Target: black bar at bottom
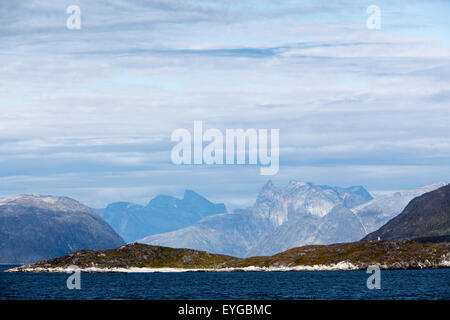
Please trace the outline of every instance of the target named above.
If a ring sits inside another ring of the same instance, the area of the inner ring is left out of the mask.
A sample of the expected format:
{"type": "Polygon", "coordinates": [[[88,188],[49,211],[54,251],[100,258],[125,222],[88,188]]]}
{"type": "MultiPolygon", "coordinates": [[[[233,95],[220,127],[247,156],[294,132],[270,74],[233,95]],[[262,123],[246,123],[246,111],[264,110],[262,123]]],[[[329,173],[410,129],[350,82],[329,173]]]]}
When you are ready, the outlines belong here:
{"type": "Polygon", "coordinates": [[[61,319],[68,317],[84,317],[89,314],[89,318],[97,316],[103,320],[106,313],[129,319],[141,318],[145,315],[144,319],[264,319],[297,319],[326,316],[344,316],[348,318],[360,319],[368,316],[383,319],[392,309],[401,313],[403,317],[409,314],[414,315],[425,310],[433,310],[433,314],[447,314],[450,305],[449,300],[439,301],[337,301],[317,301],[249,300],[160,300],[138,301],[109,301],[51,300],[27,301],[0,301],[0,309],[4,315],[9,310],[16,318],[30,313],[43,314],[51,317],[54,315],[61,319]],[[63,313],[56,311],[62,309],[67,311],[63,313]]]}

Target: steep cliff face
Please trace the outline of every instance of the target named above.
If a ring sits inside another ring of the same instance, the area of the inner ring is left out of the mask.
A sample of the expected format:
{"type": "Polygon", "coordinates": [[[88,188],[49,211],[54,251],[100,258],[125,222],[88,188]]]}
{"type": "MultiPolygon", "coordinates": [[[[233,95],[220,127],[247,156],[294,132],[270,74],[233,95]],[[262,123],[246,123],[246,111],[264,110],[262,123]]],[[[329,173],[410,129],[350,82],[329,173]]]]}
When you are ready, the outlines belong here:
{"type": "Polygon", "coordinates": [[[192,226],[171,232],[153,235],[144,238],[138,241],[149,244],[180,248],[189,248],[232,255],[242,257],[252,255],[270,255],[297,246],[308,244],[324,244],[342,241],[352,241],[360,239],[365,233],[359,217],[349,210],[352,207],[371,200],[370,194],[362,187],[358,186],[346,188],[315,185],[311,183],[292,181],[283,189],[278,188],[269,180],[261,190],[253,206],[247,209],[228,214],[210,216],[192,226]]]}
{"type": "Polygon", "coordinates": [[[359,239],[365,235],[364,228],[359,219],[351,210],[345,207],[337,205],[330,210],[327,214],[322,217],[309,214],[297,215],[293,215],[289,221],[263,236],[261,240],[247,252],[247,256],[264,255],[271,255],[298,246],[314,244],[327,244],[343,242],[347,242],[359,239]]]}
{"type": "Polygon", "coordinates": [[[317,185],[307,182],[290,181],[286,188],[280,189],[276,188],[270,180],[262,189],[259,194],[253,207],[253,213],[270,219],[274,225],[278,226],[295,217],[299,217],[309,215],[316,217],[323,217],[329,213],[335,206],[350,208],[367,202],[373,199],[371,195],[361,186],[357,186],[346,188],[317,185]]]}
{"type": "Polygon", "coordinates": [[[403,212],[391,220],[378,230],[366,236],[363,240],[374,240],[380,238],[384,240],[409,239],[423,237],[430,237],[450,235],[450,184],[436,190],[426,193],[421,196],[414,198],[406,207],[403,212]]]}
{"type": "Polygon", "coordinates": [[[0,263],[7,264],[15,264],[30,263],[60,256],[82,249],[110,249],[123,245],[124,241],[101,217],[86,206],[72,199],[65,197],[59,197],[32,195],[20,195],[8,198],[0,199],[0,263]]]}
{"type": "Polygon", "coordinates": [[[278,188],[269,180],[261,190],[253,206],[244,210],[239,210],[231,214],[212,215],[189,227],[170,232],[152,235],[138,241],[144,243],[179,248],[189,248],[242,257],[260,255],[271,255],[295,247],[313,244],[326,244],[356,241],[373,231],[400,213],[412,198],[440,187],[444,184],[432,184],[413,190],[398,192],[373,199],[371,195],[361,186],[345,187],[334,187],[314,184],[307,182],[292,181],[284,188],[278,188]]]}

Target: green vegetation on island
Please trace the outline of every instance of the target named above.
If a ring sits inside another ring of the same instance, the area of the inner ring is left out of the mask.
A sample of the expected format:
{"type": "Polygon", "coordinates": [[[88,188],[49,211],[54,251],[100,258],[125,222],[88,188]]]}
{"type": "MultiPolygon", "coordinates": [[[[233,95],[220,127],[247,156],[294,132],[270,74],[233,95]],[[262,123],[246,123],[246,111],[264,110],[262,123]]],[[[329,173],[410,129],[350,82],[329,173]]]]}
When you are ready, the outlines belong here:
{"type": "Polygon", "coordinates": [[[89,269],[93,271],[138,268],[171,268],[199,270],[204,269],[209,271],[220,270],[231,268],[236,269],[252,267],[282,269],[294,269],[300,267],[327,266],[331,267],[341,263],[345,265],[339,269],[365,269],[370,265],[378,264],[382,269],[440,268],[450,266],[450,243],[448,238],[438,239],[399,240],[391,241],[364,241],[326,245],[313,245],[294,248],[272,256],[262,257],[239,258],[189,249],[179,249],[134,243],[111,250],[82,250],[57,258],[39,262],[31,265],[16,268],[11,271],[51,271],[55,269],[63,269],[74,265],[82,269],[89,269]]]}

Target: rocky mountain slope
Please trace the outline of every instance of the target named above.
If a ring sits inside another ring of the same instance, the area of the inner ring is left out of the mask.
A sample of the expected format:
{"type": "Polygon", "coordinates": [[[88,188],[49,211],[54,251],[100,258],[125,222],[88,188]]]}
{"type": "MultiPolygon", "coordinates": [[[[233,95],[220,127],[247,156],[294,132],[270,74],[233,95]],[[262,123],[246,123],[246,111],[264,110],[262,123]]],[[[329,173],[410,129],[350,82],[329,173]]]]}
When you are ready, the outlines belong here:
{"type": "Polygon", "coordinates": [[[175,270],[173,268],[196,271],[223,271],[246,270],[252,271],[281,270],[348,270],[365,269],[371,265],[378,265],[382,269],[439,268],[450,267],[450,242],[431,243],[424,241],[397,240],[399,241],[363,241],[351,243],[341,244],[306,246],[292,249],[269,257],[254,257],[242,259],[224,255],[211,254],[206,252],[188,249],[177,249],[133,243],[113,250],[93,251],[82,250],[62,257],[40,262],[30,266],[23,266],[7,271],[42,272],[63,272],[75,266],[86,272],[96,272],[127,271],[132,272],[152,271],[170,268],[165,271],[175,270]]]}
{"type": "Polygon", "coordinates": [[[258,242],[258,243],[247,252],[246,256],[265,255],[270,255],[287,250],[291,248],[309,244],[328,244],[342,242],[348,242],[360,239],[365,235],[364,229],[359,219],[347,208],[341,206],[337,206],[331,209],[329,213],[322,217],[317,217],[309,215],[305,215],[291,218],[290,220],[272,231],[264,235],[258,242]]]}
{"type": "Polygon", "coordinates": [[[188,248],[209,251],[209,252],[227,254],[242,257],[246,255],[249,249],[256,245],[259,239],[265,234],[275,228],[269,220],[259,216],[255,216],[246,210],[237,210],[232,213],[215,215],[206,218],[192,226],[171,232],[147,237],[138,241],[142,243],[148,243],[179,248],[188,248]]]}
{"type": "Polygon", "coordinates": [[[194,224],[207,216],[226,212],[226,208],[224,204],[215,204],[191,190],[185,190],[183,199],[179,199],[165,195],[160,195],[151,200],[146,206],[143,206],[126,202],[118,202],[110,204],[105,209],[95,209],[113,228],[116,232],[124,238],[126,242],[132,242],[149,235],[167,232],[183,228],[194,224]]]}
{"type": "Polygon", "coordinates": [[[274,186],[272,182],[268,181],[259,194],[253,207],[228,214],[211,216],[190,227],[167,233],[149,236],[137,241],[142,243],[172,247],[196,249],[242,257],[252,254],[261,255],[268,255],[300,245],[312,243],[331,243],[337,241],[347,241],[358,240],[365,234],[358,217],[345,206],[352,206],[367,202],[372,199],[371,195],[361,186],[345,188],[315,185],[310,183],[291,181],[285,189],[280,189],[274,186]],[[343,232],[343,228],[352,232],[343,232]]]}
{"type": "Polygon", "coordinates": [[[437,189],[445,185],[445,183],[437,183],[420,187],[416,189],[397,192],[380,196],[368,202],[350,209],[359,216],[364,227],[366,233],[370,233],[378,229],[390,220],[402,212],[402,211],[411,200],[423,194],[437,189]]]}
{"type": "Polygon", "coordinates": [[[59,256],[82,249],[110,249],[124,244],[123,240],[101,217],[86,206],[70,198],[35,195],[20,195],[12,197],[0,199],[0,263],[7,264],[17,264],[28,263],[59,256]]]}
{"type": "Polygon", "coordinates": [[[426,193],[419,197],[413,199],[406,207],[402,213],[392,219],[378,230],[366,236],[364,239],[373,240],[379,237],[384,240],[389,240],[424,237],[443,236],[450,235],[450,184],[436,190],[426,193]]]}

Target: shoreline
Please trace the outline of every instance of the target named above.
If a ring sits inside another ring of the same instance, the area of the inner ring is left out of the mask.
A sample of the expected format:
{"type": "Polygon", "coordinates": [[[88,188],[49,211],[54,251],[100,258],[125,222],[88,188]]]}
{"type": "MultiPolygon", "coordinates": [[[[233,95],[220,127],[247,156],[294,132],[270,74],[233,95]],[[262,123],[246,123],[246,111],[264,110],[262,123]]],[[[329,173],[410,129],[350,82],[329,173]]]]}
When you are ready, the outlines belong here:
{"type": "Polygon", "coordinates": [[[3,272],[56,272],[65,273],[78,271],[89,273],[119,273],[192,272],[260,272],[309,271],[343,271],[366,270],[371,266],[375,266],[382,270],[433,269],[450,267],[450,242],[433,244],[416,242],[409,240],[399,240],[397,241],[373,241],[298,247],[280,253],[273,256],[251,257],[243,259],[219,254],[212,254],[204,251],[154,246],[135,243],[108,250],[82,250],[57,258],[10,268],[3,272]]]}
{"type": "MultiPolygon", "coordinates": [[[[344,261],[339,263],[331,265],[294,266],[292,267],[259,267],[255,266],[220,268],[169,268],[171,267],[161,268],[133,267],[125,268],[108,268],[90,267],[84,268],[72,267],[59,267],[49,268],[25,266],[16,267],[11,269],[4,270],[3,272],[51,273],[70,273],[74,272],[95,273],[172,273],[195,272],[284,272],[307,271],[365,271],[367,267],[358,266],[344,261]]],[[[382,270],[398,270],[429,269],[443,269],[450,268],[450,261],[444,261],[437,265],[421,265],[413,267],[405,267],[390,265],[381,265],[375,264],[382,270]]]]}

